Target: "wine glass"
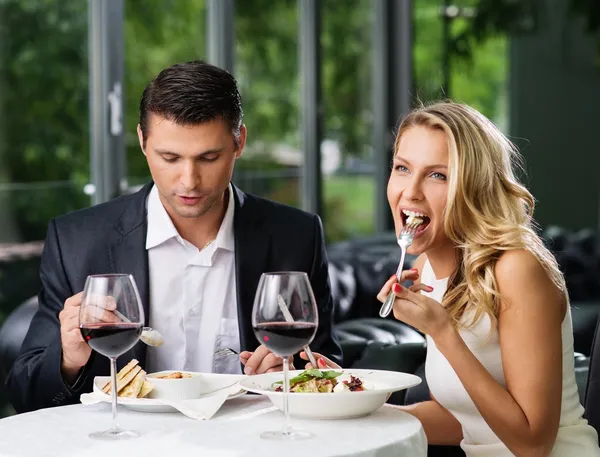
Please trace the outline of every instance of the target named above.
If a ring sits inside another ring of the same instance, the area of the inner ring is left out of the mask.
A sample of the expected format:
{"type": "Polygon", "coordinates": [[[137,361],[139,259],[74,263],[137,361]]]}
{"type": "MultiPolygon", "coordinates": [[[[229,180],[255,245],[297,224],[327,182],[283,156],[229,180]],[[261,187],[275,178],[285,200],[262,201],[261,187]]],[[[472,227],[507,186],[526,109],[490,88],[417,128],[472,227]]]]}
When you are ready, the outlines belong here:
{"type": "Polygon", "coordinates": [[[92,349],[109,358],[111,367],[112,410],[113,424],[109,430],[91,433],[90,438],[109,440],[118,440],[132,438],[140,436],[139,432],[123,430],[119,426],[117,420],[117,396],[116,359],[135,345],[139,340],[144,322],[144,313],[138,290],[134,278],[127,274],[88,275],[85,285],[79,314],[80,330],[84,339],[92,349]]]}
{"type": "Polygon", "coordinates": [[[288,405],[289,385],[288,373],[289,369],[289,357],[297,353],[305,346],[311,343],[315,335],[318,325],[318,316],[316,302],[307,274],[303,272],[275,272],[262,274],[258,286],[253,307],[252,320],[253,329],[258,340],[276,355],[282,357],[284,377],[283,388],[283,394],[285,421],[283,429],[279,431],[269,431],[261,434],[261,438],[280,440],[296,440],[309,438],[314,435],[310,432],[292,429],[290,422],[288,405]]]}

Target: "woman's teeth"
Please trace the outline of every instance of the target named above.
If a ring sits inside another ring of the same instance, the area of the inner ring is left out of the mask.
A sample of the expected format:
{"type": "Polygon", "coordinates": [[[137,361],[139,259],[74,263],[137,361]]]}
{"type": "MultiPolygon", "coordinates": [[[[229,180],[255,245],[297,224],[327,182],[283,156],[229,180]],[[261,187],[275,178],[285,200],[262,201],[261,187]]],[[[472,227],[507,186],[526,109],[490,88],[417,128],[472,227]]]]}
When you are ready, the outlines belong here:
{"type": "Polygon", "coordinates": [[[409,216],[413,215],[411,216],[425,217],[425,215],[419,212],[403,209],[402,211],[405,215],[409,216]]]}

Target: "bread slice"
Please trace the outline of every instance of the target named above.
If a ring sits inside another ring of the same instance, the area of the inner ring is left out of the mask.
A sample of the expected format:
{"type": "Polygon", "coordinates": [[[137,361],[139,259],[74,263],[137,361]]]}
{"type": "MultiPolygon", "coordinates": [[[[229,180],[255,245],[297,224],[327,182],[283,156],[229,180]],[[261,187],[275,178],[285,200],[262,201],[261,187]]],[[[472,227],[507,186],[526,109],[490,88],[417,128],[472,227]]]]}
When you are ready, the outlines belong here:
{"type": "MultiPolygon", "coordinates": [[[[117,392],[121,392],[138,374],[143,369],[138,365],[131,370],[122,378],[117,380],[117,392]]],[[[109,381],[108,386],[106,393],[111,393],[111,385],[109,381]]]]}
{"type": "MultiPolygon", "coordinates": [[[[131,359],[128,364],[123,367],[117,374],[117,388],[119,385],[119,381],[124,377],[140,363],[135,359],[131,359]]],[[[102,387],[102,391],[106,394],[110,392],[110,380],[102,387]]]]}
{"type": "Polygon", "coordinates": [[[121,397],[133,398],[137,398],[138,395],[145,381],[146,372],[140,369],[140,370],[131,381],[117,394],[121,397]]]}
{"type": "Polygon", "coordinates": [[[144,381],[140,391],[137,396],[139,398],[143,398],[147,396],[153,389],[154,387],[149,381],[145,380],[144,381]]]}
{"type": "MultiPolygon", "coordinates": [[[[135,359],[131,359],[128,364],[123,367],[117,374],[117,386],[119,386],[119,381],[122,379],[132,370],[140,363],[135,359]]],[[[106,394],[111,391],[110,390],[110,381],[109,381],[102,387],[102,391],[106,394]]]]}

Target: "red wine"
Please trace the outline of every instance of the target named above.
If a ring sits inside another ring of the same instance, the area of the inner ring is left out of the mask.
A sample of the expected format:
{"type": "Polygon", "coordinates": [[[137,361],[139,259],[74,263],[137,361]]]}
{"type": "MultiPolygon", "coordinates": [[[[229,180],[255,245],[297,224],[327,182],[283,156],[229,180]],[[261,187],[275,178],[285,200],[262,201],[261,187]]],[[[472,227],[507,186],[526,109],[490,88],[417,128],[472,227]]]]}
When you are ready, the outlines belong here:
{"type": "Polygon", "coordinates": [[[270,322],[268,323],[261,323],[253,327],[258,340],[274,353],[280,356],[290,356],[295,354],[300,351],[303,347],[311,342],[317,329],[316,324],[312,323],[298,322],[294,323],[280,322],[270,322]]]}
{"type": "Polygon", "coordinates": [[[92,349],[107,357],[117,357],[125,352],[135,345],[138,340],[142,330],[142,325],[133,323],[121,323],[117,324],[92,324],[82,325],[80,328],[82,336],[92,349]]]}

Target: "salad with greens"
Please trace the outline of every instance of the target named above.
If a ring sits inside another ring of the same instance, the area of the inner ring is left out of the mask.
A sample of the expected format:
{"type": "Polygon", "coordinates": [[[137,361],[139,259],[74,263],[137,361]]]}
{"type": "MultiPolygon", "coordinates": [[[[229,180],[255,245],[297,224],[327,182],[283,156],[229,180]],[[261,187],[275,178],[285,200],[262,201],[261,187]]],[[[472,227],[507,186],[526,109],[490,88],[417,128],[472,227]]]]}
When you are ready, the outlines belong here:
{"type": "MultiPolygon", "coordinates": [[[[346,391],[361,391],[365,390],[362,381],[357,377],[350,375],[350,380],[338,382],[337,378],[344,373],[331,370],[310,369],[304,371],[298,375],[290,379],[290,392],[305,393],[326,393],[346,391]]],[[[278,381],[273,384],[273,388],[277,392],[283,391],[283,381],[278,381]]]]}

